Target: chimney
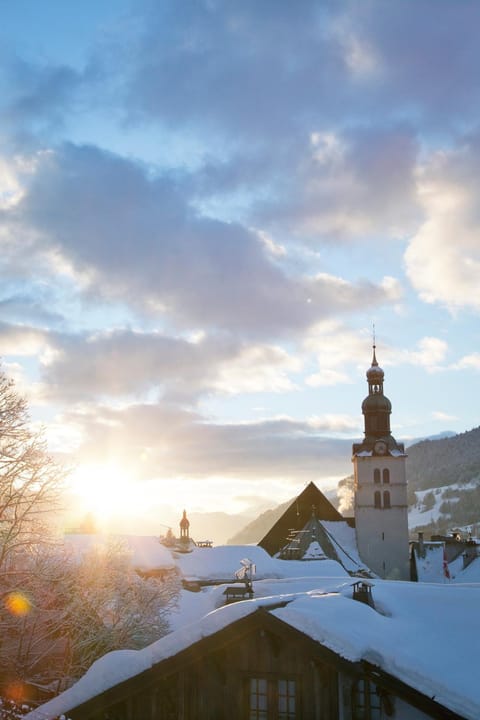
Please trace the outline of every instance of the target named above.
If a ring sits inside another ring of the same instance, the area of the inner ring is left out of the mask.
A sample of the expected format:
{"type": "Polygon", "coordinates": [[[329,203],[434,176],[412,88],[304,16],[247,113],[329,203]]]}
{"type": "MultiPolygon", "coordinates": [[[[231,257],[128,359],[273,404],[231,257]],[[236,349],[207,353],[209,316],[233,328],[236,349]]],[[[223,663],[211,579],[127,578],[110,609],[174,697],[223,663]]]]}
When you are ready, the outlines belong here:
{"type": "Polygon", "coordinates": [[[367,581],[358,581],[352,585],[353,589],[353,594],[352,596],[354,600],[364,603],[375,609],[375,606],[373,598],[372,593],[373,584],[367,581]]]}

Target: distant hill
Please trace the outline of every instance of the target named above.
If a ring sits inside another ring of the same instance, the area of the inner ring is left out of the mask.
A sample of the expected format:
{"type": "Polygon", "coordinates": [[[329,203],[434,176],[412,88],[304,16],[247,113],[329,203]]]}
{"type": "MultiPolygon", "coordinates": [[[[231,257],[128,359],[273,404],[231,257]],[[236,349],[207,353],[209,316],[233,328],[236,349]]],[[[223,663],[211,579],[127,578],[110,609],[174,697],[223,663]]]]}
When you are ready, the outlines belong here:
{"type": "Polygon", "coordinates": [[[283,514],[292,502],[293,498],[272,509],[265,511],[249,523],[227,541],[227,544],[233,545],[240,544],[249,544],[258,543],[266,534],[283,514]]]}
{"type": "MultiPolygon", "coordinates": [[[[480,427],[457,435],[448,432],[416,442],[407,447],[407,470],[409,510],[409,523],[411,532],[422,529],[426,534],[443,533],[454,527],[462,527],[480,524],[480,427]]],[[[261,539],[288,507],[291,500],[261,514],[230,539],[228,543],[256,543],[261,539]]],[[[339,481],[336,499],[329,494],[330,501],[339,508],[344,516],[351,515],[354,509],[348,501],[353,499],[353,475],[339,481]]]]}
{"type": "Polygon", "coordinates": [[[196,512],[192,512],[188,515],[190,522],[190,529],[191,535],[195,541],[208,540],[213,541],[216,545],[226,543],[229,536],[232,532],[238,531],[245,527],[245,524],[251,520],[252,515],[238,514],[230,514],[222,512],[212,512],[208,513],[196,512]]]}

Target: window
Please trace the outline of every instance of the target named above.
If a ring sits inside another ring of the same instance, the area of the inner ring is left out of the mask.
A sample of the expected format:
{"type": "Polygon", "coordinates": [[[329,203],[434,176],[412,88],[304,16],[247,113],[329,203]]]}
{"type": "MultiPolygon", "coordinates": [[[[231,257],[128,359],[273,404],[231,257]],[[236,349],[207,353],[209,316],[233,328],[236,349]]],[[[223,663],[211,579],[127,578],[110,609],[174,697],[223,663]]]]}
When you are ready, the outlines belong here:
{"type": "Polygon", "coordinates": [[[352,716],[353,720],[381,720],[382,715],[381,710],[381,700],[377,690],[376,686],[367,680],[358,680],[353,687],[352,698],[352,716]]]}
{"type": "Polygon", "coordinates": [[[384,484],[388,484],[390,482],[390,478],[389,469],[385,468],[384,470],[383,468],[383,482],[384,484]]]}
{"type": "Polygon", "coordinates": [[[381,478],[380,475],[380,469],[376,468],[375,470],[374,468],[374,483],[380,483],[381,478]]]}
{"type": "Polygon", "coordinates": [[[289,720],[296,717],[295,712],[295,680],[278,680],[278,716],[279,720],[289,720]]]}
{"type": "Polygon", "coordinates": [[[271,678],[261,677],[257,678],[250,678],[248,688],[248,720],[294,720],[298,717],[297,712],[296,681],[292,679],[271,677],[271,678]]]}
{"type": "Polygon", "coordinates": [[[261,720],[267,718],[267,680],[264,678],[250,678],[249,703],[249,720],[261,720]]]}
{"type": "Polygon", "coordinates": [[[390,497],[390,492],[388,491],[384,491],[383,496],[383,504],[384,508],[391,508],[390,497]]]}
{"type": "Polygon", "coordinates": [[[380,491],[375,491],[374,496],[374,507],[378,509],[379,508],[381,508],[381,495],[380,491]]]}

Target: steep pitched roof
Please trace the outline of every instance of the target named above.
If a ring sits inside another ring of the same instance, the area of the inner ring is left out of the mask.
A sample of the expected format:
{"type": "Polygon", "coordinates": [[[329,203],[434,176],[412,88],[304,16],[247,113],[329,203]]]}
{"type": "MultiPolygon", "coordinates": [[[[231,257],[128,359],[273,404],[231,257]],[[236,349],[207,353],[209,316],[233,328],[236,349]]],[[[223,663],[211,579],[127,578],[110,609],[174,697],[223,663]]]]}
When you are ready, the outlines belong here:
{"type": "Polygon", "coordinates": [[[340,521],[344,519],[340,514],[313,482],[310,482],[308,486],[295,498],[282,516],[258,544],[272,556],[287,544],[291,530],[301,531],[306,525],[312,516],[312,507],[315,511],[315,515],[318,520],[335,521],[340,521]]]}

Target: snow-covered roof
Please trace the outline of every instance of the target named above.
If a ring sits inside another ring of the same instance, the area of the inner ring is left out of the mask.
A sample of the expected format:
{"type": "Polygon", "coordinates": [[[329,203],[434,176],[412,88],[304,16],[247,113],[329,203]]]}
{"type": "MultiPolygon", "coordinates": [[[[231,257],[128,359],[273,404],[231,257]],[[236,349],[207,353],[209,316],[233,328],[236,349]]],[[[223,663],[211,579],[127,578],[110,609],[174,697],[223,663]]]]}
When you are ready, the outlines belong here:
{"type": "Polygon", "coordinates": [[[349,526],[346,521],[340,521],[336,522],[330,521],[321,521],[321,524],[326,532],[332,544],[334,550],[339,561],[347,572],[353,573],[361,571],[370,571],[360,558],[357,545],[355,529],[349,526]]]}
{"type": "Polygon", "coordinates": [[[346,574],[340,564],[330,560],[318,560],[313,563],[291,560],[282,560],[273,558],[260,546],[231,545],[208,548],[196,548],[189,554],[178,554],[175,559],[178,568],[185,579],[203,582],[212,581],[226,581],[235,579],[235,571],[240,568],[242,560],[246,558],[252,561],[256,568],[255,579],[270,578],[281,578],[305,576],[329,576],[344,577],[346,574]]]}
{"type": "Polygon", "coordinates": [[[394,457],[406,457],[407,455],[406,453],[401,451],[397,449],[392,449],[388,451],[391,456],[394,457]]]}
{"type": "Polygon", "coordinates": [[[64,544],[74,555],[81,557],[95,548],[106,548],[112,544],[118,544],[125,549],[131,557],[131,563],[134,568],[143,572],[151,572],[157,570],[169,570],[174,569],[175,563],[171,553],[165,546],[160,543],[158,538],[153,536],[116,535],[104,534],[65,534],[64,539],[64,544]]]}
{"type": "Polygon", "coordinates": [[[305,580],[289,581],[284,594],[277,586],[278,594],[228,605],[209,613],[200,620],[168,635],[142,650],[112,652],[95,662],[87,673],[71,688],[26,716],[30,720],[44,720],[64,713],[113,686],[180,652],[199,640],[213,634],[262,607],[271,608],[270,613],[350,661],[368,661],[452,710],[472,720],[480,718],[480,690],[478,684],[478,650],[472,639],[479,630],[480,586],[442,585],[375,580],[373,591],[376,609],[352,599],[351,581],[319,580],[316,589],[305,589],[305,580]],[[287,604],[278,608],[279,601],[287,604]]]}
{"type": "Polygon", "coordinates": [[[424,582],[440,583],[445,580],[444,561],[444,542],[437,542],[429,541],[423,543],[423,553],[419,552],[418,548],[414,547],[413,551],[415,555],[415,560],[418,582],[424,582]]]}

